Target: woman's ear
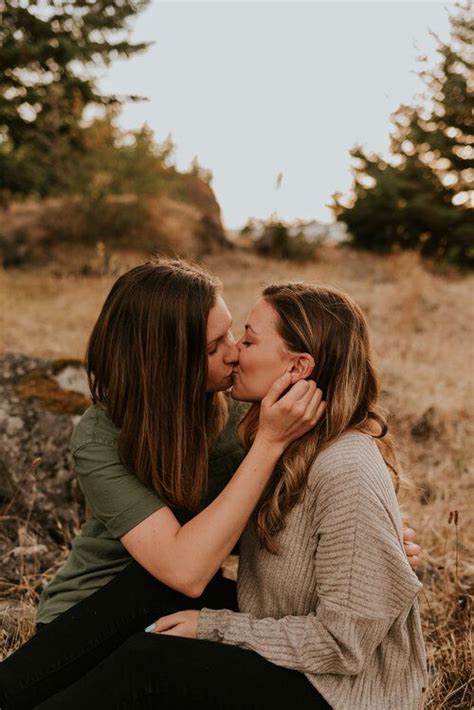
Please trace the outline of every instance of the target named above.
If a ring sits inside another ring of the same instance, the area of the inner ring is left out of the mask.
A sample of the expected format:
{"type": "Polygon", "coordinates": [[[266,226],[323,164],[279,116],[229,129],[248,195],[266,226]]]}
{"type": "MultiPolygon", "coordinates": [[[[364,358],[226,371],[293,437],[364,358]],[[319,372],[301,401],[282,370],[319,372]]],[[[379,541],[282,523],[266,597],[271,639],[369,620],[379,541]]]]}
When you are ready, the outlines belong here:
{"type": "Polygon", "coordinates": [[[292,384],[296,383],[297,381],[308,378],[314,370],[315,364],[314,358],[308,353],[302,353],[294,355],[288,369],[292,376],[292,384]]]}

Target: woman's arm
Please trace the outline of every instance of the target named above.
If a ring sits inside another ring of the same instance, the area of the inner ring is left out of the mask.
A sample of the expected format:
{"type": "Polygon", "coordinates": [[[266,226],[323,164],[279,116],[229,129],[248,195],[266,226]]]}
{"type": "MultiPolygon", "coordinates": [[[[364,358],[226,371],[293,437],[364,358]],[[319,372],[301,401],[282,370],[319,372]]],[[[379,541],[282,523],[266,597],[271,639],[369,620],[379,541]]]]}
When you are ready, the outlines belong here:
{"type": "Polygon", "coordinates": [[[198,619],[196,637],[238,646],[255,652],[275,664],[304,673],[314,674],[327,673],[345,675],[359,674],[384,638],[393,623],[394,618],[363,618],[339,608],[331,609],[319,604],[317,612],[304,615],[286,616],[280,619],[268,618],[259,619],[252,615],[223,610],[203,609],[196,613],[198,619]]]}
{"type": "Polygon", "coordinates": [[[169,507],[162,508],[148,517],[120,539],[135,560],[154,576],[169,586],[191,597],[200,596],[207,584],[230,553],[241,534],[282,452],[277,446],[267,444],[257,438],[248,454],[222,492],[205,509],[182,527],[169,507]]]}
{"type": "Polygon", "coordinates": [[[330,609],[320,603],[317,612],[304,615],[293,615],[280,618],[258,618],[251,614],[235,612],[226,609],[218,610],[204,608],[199,611],[193,610],[178,612],[161,618],[146,630],[156,633],[208,640],[238,646],[255,652],[275,664],[304,673],[316,674],[325,673],[344,675],[358,674],[383,640],[393,623],[395,618],[364,618],[339,608],[330,609]]]}
{"type": "Polygon", "coordinates": [[[324,405],[321,401],[322,394],[312,382],[300,381],[283,398],[279,398],[289,385],[289,376],[283,376],[275,384],[262,402],[260,425],[256,438],[249,452],[226,487],[212,503],[185,525],[181,526],[169,507],[162,508],[149,516],[120,538],[130,555],[155,577],[169,586],[192,597],[200,596],[206,586],[234,547],[263,491],[281,455],[288,444],[313,427],[324,411],[324,405]]]}
{"type": "MultiPolygon", "coordinates": [[[[257,617],[251,614],[209,609],[181,612],[159,619],[152,630],[160,633],[196,637],[236,645],[255,651],[273,663],[307,673],[358,674],[399,617],[403,620],[410,609],[421,586],[409,566],[399,537],[397,504],[389,477],[370,442],[350,439],[334,458],[328,450],[325,466],[319,468],[315,486],[308,494],[313,504],[304,512],[311,519],[317,541],[314,563],[318,605],[310,614],[285,616],[279,619],[257,617]]],[[[288,570],[297,568],[298,541],[282,540],[282,553],[288,557],[288,570]]],[[[279,578],[272,578],[269,582],[272,586],[270,593],[278,598],[279,578]]],[[[294,584],[308,583],[307,577],[294,578],[294,584]]],[[[308,590],[298,587],[304,597],[308,590]]],[[[244,582],[251,586],[253,581],[247,578],[244,582]]]]}

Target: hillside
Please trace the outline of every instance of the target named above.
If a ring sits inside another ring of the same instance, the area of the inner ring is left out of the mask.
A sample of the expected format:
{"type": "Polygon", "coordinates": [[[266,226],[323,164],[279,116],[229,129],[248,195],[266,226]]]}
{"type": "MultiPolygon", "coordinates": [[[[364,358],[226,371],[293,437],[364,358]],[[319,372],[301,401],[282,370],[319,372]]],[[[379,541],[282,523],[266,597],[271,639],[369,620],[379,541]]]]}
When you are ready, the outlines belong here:
{"type": "Polygon", "coordinates": [[[73,195],[36,200],[15,201],[0,210],[0,261],[5,267],[43,264],[58,258],[64,248],[79,247],[83,254],[91,254],[100,243],[109,256],[112,250],[134,249],[152,253],[178,254],[190,258],[199,258],[220,249],[229,247],[222,224],[219,206],[209,182],[197,173],[180,173],[172,168],[158,172],[159,180],[156,190],[141,194],[130,192],[114,192],[97,188],[86,195],[73,195]]]}

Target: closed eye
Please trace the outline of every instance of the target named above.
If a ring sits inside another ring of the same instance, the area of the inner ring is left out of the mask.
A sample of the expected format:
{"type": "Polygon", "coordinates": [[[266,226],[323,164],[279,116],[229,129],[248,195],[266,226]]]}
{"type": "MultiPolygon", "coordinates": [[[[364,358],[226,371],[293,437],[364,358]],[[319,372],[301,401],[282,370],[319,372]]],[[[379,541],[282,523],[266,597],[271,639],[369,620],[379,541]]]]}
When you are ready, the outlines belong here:
{"type": "Polygon", "coordinates": [[[216,353],[218,349],[220,344],[226,342],[230,340],[232,345],[235,343],[234,339],[230,330],[225,334],[216,339],[210,349],[208,349],[208,355],[212,355],[216,353]]]}

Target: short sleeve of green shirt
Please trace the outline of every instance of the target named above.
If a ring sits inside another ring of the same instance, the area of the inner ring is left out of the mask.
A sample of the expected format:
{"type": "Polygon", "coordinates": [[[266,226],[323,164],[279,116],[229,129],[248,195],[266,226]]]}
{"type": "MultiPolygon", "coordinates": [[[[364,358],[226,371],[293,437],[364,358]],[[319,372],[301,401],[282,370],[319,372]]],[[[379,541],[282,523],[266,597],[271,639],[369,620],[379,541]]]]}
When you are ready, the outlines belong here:
{"type": "Polygon", "coordinates": [[[93,407],[86,414],[72,440],[72,454],[79,482],[93,517],[101,523],[113,537],[119,538],[156,511],[165,506],[164,502],[121,463],[118,451],[118,432],[105,414],[93,407]]]}

